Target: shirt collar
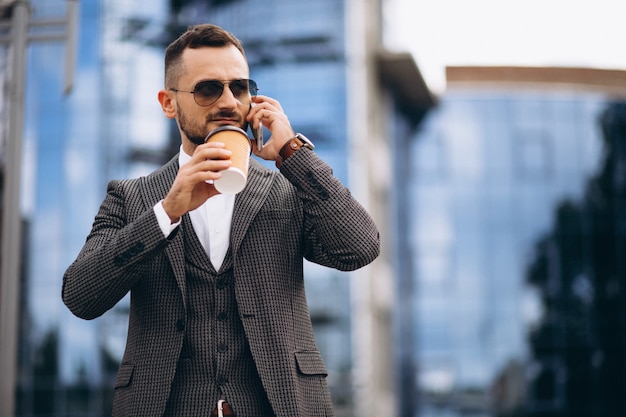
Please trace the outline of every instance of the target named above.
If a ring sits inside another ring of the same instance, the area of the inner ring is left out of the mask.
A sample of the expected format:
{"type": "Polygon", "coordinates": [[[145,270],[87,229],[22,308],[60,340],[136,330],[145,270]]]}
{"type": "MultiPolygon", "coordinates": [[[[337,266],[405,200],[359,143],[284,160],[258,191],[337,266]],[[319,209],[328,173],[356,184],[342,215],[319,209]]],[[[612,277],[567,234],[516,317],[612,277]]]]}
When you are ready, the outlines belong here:
{"type": "Polygon", "coordinates": [[[179,152],[179,159],[178,157],[179,166],[181,167],[187,163],[191,160],[191,156],[186,153],[185,152],[183,149],[182,144],[181,144],[179,152]]]}

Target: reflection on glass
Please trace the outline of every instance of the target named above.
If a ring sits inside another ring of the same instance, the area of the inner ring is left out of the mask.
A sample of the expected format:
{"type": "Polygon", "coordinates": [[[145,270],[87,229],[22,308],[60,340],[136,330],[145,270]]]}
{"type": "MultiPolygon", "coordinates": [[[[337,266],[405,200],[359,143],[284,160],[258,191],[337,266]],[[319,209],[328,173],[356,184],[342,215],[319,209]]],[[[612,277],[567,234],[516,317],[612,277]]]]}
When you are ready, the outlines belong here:
{"type": "Polygon", "coordinates": [[[418,314],[418,363],[421,405],[417,415],[428,417],[494,416],[499,417],[592,417],[626,415],[626,398],[620,392],[626,384],[626,342],[622,341],[626,320],[626,297],[623,284],[626,274],[626,198],[626,103],[609,104],[597,94],[506,92],[484,92],[477,88],[475,93],[450,91],[444,95],[438,108],[430,114],[414,144],[413,157],[416,173],[411,186],[415,255],[418,314]]]}

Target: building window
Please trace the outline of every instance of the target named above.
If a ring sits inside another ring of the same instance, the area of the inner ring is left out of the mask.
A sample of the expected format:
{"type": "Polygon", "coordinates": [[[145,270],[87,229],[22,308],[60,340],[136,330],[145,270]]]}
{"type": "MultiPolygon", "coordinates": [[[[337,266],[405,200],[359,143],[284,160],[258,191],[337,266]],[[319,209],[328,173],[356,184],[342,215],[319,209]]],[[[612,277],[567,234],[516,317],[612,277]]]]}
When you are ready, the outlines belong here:
{"type": "Polygon", "coordinates": [[[447,171],[446,148],[442,133],[436,132],[431,136],[420,141],[417,145],[414,152],[415,158],[414,166],[417,171],[420,180],[425,181],[436,181],[444,179],[447,171]]]}
{"type": "Polygon", "coordinates": [[[544,129],[519,129],[515,135],[513,147],[513,157],[515,173],[518,178],[524,181],[540,181],[548,179],[552,174],[552,169],[554,162],[552,138],[544,129]]]}

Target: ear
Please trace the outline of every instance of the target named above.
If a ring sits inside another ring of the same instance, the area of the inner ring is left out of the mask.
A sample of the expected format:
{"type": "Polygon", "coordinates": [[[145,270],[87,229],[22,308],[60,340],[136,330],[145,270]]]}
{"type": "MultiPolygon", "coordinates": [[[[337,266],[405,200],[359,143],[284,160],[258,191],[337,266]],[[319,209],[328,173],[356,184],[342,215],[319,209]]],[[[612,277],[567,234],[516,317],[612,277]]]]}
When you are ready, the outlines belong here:
{"type": "Polygon", "coordinates": [[[158,93],[158,100],[160,103],[163,111],[166,117],[172,119],[176,117],[176,103],[174,97],[173,99],[174,92],[167,90],[160,90],[158,93]]]}

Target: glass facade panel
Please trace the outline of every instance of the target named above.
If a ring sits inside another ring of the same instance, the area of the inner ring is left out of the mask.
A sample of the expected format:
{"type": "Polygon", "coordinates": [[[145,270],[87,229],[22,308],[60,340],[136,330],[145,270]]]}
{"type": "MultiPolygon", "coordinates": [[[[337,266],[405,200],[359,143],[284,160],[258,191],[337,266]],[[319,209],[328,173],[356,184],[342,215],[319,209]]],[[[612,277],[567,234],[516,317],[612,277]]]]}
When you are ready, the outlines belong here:
{"type": "MultiPolygon", "coordinates": [[[[414,169],[422,174],[412,177],[410,211],[415,213],[413,224],[419,331],[417,347],[421,403],[417,416],[592,416],[615,415],[626,410],[611,386],[623,380],[624,372],[609,374],[603,367],[605,347],[593,339],[618,323],[595,325],[596,309],[622,315],[623,308],[599,307],[597,291],[605,279],[615,284],[602,270],[620,271],[618,281],[625,279],[624,271],[610,254],[601,253],[624,239],[622,231],[602,229],[624,216],[599,221],[596,214],[599,193],[622,207],[611,195],[624,192],[605,182],[604,175],[612,169],[610,151],[626,137],[626,104],[614,104],[595,93],[516,90],[487,92],[476,88],[474,92],[451,90],[443,95],[439,107],[429,114],[412,148],[414,169]],[[441,164],[437,161],[447,161],[447,176],[440,176],[433,187],[433,174],[441,164]],[[453,271],[443,290],[433,284],[443,271],[453,271]],[[600,128],[601,120],[613,127],[614,136],[608,143],[600,128]],[[596,258],[610,263],[605,269],[594,262],[596,258]],[[452,243],[453,250],[442,250],[442,242],[452,243]],[[442,138],[446,146],[437,146],[437,138],[442,138]],[[600,116],[608,110],[610,118],[600,116]],[[611,394],[598,393],[607,388],[611,394]]],[[[620,298],[622,293],[615,285],[614,297],[620,298]]],[[[621,353],[614,363],[624,359],[621,353]]]]}

